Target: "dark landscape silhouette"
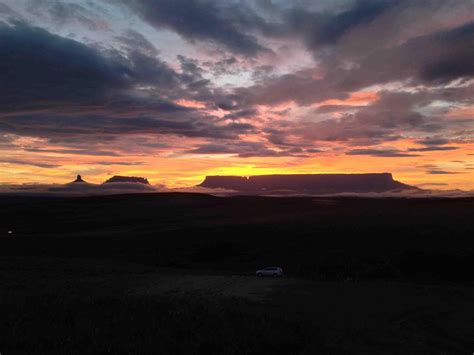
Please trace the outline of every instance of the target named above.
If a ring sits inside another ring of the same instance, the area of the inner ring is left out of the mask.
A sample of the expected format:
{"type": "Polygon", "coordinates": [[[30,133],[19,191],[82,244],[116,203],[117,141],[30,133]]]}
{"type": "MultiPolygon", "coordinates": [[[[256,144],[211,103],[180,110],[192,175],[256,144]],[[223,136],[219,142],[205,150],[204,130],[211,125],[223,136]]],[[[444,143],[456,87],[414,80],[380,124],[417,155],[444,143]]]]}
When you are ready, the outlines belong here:
{"type": "MultiPolygon", "coordinates": [[[[327,354],[410,353],[459,354],[468,352],[474,345],[472,336],[474,247],[473,198],[421,198],[284,197],[242,196],[219,197],[193,193],[141,193],[82,197],[0,195],[0,272],[3,282],[0,294],[0,308],[4,318],[0,325],[0,346],[23,353],[47,353],[51,354],[130,351],[140,353],[246,353],[259,354],[320,353],[327,354]],[[257,278],[254,273],[264,265],[279,265],[285,270],[285,277],[273,279],[257,278]]],[[[391,184],[389,174],[381,176],[391,184]]]]}

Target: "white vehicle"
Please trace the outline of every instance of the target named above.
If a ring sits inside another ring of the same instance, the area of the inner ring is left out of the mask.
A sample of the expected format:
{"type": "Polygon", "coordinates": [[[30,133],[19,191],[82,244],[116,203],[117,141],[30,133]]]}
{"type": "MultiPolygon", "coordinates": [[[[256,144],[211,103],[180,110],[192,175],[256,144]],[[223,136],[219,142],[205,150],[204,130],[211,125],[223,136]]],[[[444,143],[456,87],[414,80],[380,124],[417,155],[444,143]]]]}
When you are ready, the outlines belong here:
{"type": "Polygon", "coordinates": [[[281,267],[266,267],[264,268],[256,271],[256,276],[261,277],[265,276],[272,277],[282,277],[283,275],[283,271],[281,267]]]}

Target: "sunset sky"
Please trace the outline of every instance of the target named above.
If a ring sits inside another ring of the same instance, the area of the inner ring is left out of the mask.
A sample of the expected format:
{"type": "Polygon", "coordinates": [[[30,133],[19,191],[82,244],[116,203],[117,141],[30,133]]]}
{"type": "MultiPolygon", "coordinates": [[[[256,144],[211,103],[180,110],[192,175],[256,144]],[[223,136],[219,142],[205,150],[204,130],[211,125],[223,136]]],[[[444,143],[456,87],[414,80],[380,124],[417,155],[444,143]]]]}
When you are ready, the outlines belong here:
{"type": "Polygon", "coordinates": [[[392,172],[396,180],[430,189],[474,189],[474,0],[214,0],[0,0],[0,183],[67,183],[80,173],[87,181],[99,183],[114,175],[146,176],[151,183],[179,187],[195,185],[206,175],[251,175],[275,173],[341,173],[392,172]]]}

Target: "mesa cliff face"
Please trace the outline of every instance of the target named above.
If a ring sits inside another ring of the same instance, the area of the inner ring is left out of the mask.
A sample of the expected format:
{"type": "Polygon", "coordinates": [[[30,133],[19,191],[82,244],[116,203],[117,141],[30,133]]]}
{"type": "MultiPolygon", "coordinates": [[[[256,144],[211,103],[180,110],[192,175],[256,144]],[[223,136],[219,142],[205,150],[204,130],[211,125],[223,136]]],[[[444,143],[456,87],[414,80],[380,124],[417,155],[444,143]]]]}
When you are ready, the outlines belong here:
{"type": "Polygon", "coordinates": [[[409,189],[413,189],[414,187],[401,183],[393,179],[392,174],[388,173],[375,173],[373,174],[307,174],[285,175],[266,175],[245,177],[233,176],[209,176],[198,186],[209,188],[219,188],[251,193],[257,193],[273,191],[288,191],[302,193],[331,193],[354,192],[380,192],[409,189]]]}

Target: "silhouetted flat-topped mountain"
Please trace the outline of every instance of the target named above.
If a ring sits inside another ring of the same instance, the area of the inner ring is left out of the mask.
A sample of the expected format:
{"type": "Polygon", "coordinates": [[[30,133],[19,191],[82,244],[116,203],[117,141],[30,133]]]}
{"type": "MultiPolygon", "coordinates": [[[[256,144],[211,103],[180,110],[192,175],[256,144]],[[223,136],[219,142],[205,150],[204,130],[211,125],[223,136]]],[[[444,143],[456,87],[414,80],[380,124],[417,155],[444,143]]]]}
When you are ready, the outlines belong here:
{"type": "Polygon", "coordinates": [[[149,183],[147,179],[142,177],[138,177],[120,176],[113,176],[113,177],[104,182],[105,183],[117,183],[115,182],[124,183],[139,183],[149,185],[149,183]]]}
{"type": "Polygon", "coordinates": [[[289,191],[301,193],[332,193],[355,192],[380,192],[409,189],[416,189],[416,188],[399,182],[393,179],[392,174],[388,173],[374,173],[372,174],[307,174],[285,175],[266,175],[245,177],[237,176],[208,176],[199,186],[210,188],[220,188],[244,192],[254,193],[274,191],[289,191]]]}

